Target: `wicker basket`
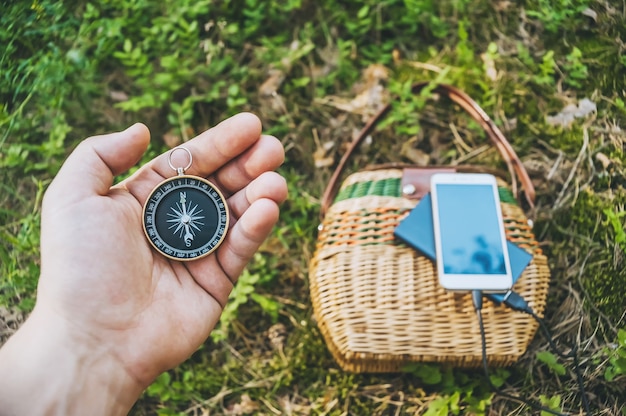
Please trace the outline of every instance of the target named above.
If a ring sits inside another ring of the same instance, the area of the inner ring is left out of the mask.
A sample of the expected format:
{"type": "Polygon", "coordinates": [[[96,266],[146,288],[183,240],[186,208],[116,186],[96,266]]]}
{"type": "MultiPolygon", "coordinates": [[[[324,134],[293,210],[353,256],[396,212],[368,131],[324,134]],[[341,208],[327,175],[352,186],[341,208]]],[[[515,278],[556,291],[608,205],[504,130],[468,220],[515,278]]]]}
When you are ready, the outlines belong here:
{"type": "MultiPolygon", "coordinates": [[[[439,285],[434,262],[394,238],[393,230],[419,200],[402,194],[404,168],[383,168],[354,173],[348,177],[325,209],[314,256],[310,265],[310,288],[315,317],[329,349],[342,369],[355,372],[397,372],[409,362],[439,362],[461,367],[476,367],[482,363],[481,337],[470,294],[448,292],[439,285]]],[[[507,238],[533,254],[533,259],[513,288],[525,298],[539,317],[543,314],[550,276],[546,258],[541,251],[524,214],[507,183],[499,179],[501,203],[507,238]]],[[[532,317],[486,301],[483,308],[488,365],[505,366],[513,363],[525,352],[537,329],[537,324],[532,317]]],[[[332,189],[326,196],[334,194],[332,189]]]]}

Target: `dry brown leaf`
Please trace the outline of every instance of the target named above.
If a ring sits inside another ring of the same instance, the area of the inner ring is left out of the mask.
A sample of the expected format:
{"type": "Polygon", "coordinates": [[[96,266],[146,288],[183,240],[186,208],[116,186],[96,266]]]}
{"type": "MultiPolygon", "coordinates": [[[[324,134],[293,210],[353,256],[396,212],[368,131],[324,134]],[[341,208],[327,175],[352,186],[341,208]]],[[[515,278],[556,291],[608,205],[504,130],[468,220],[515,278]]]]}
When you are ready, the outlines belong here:
{"type": "Polygon", "coordinates": [[[264,83],[259,87],[259,94],[263,97],[270,97],[275,95],[285,79],[285,75],[283,71],[279,69],[270,69],[268,72],[268,77],[264,83]]]}
{"type": "Polygon", "coordinates": [[[485,66],[486,76],[492,81],[496,81],[497,77],[497,70],[495,66],[495,62],[489,54],[482,53],[480,56],[485,66]]]}
{"type": "Polygon", "coordinates": [[[335,143],[331,141],[328,141],[322,144],[319,138],[317,128],[312,130],[313,137],[316,147],[316,149],[313,154],[314,163],[316,168],[322,168],[330,166],[334,163],[334,158],[329,155],[329,151],[334,147],[335,143]]]}
{"type": "Polygon", "coordinates": [[[328,167],[334,164],[334,158],[328,155],[329,150],[334,146],[334,142],[326,142],[321,146],[317,147],[313,155],[315,166],[317,168],[321,168],[328,167]]]}
{"type": "Polygon", "coordinates": [[[234,416],[238,416],[245,415],[254,414],[260,407],[259,403],[252,400],[249,395],[243,394],[241,397],[240,402],[234,404],[227,409],[226,414],[234,416]]]}
{"type": "Polygon", "coordinates": [[[499,1],[495,2],[493,6],[496,11],[506,11],[511,7],[512,3],[509,1],[505,1],[499,1]]]}
{"type": "Polygon", "coordinates": [[[579,101],[578,105],[572,104],[567,105],[557,114],[553,116],[547,116],[546,121],[551,125],[567,127],[577,118],[583,118],[597,111],[597,107],[594,102],[587,98],[584,98],[579,101]]]}
{"type": "Polygon", "coordinates": [[[182,142],[181,138],[178,135],[174,134],[171,130],[163,135],[163,140],[166,145],[170,149],[175,147],[181,144],[182,142]]]}
{"type": "Polygon", "coordinates": [[[109,95],[112,100],[117,102],[121,102],[128,101],[129,97],[128,96],[125,92],[121,91],[113,91],[113,90],[109,92],[109,95]]]}
{"type": "Polygon", "coordinates": [[[282,323],[278,323],[271,326],[268,330],[268,338],[273,348],[277,350],[282,351],[284,346],[285,341],[287,332],[285,325],[281,324],[282,323]]]}
{"type": "Polygon", "coordinates": [[[430,161],[430,155],[419,149],[413,147],[411,141],[408,141],[403,144],[401,151],[401,155],[409,160],[415,164],[419,166],[427,166],[430,161]]]}
{"type": "Polygon", "coordinates": [[[380,83],[380,82],[388,79],[389,75],[389,71],[384,65],[380,64],[370,64],[364,71],[363,77],[367,88],[380,83]]]}
{"type": "Polygon", "coordinates": [[[413,61],[406,61],[407,65],[417,69],[430,71],[431,72],[440,73],[444,70],[442,68],[436,65],[429,63],[425,62],[413,61]]]}
{"type": "Polygon", "coordinates": [[[364,70],[362,80],[353,87],[356,96],[351,99],[331,95],[320,99],[316,99],[317,103],[325,104],[350,113],[362,115],[364,118],[368,118],[385,105],[388,99],[388,92],[382,83],[387,80],[389,75],[389,70],[381,64],[373,64],[364,70]]]}
{"type": "Polygon", "coordinates": [[[593,10],[589,8],[587,8],[581,13],[585,16],[589,17],[596,22],[598,17],[597,13],[593,10]]]}
{"type": "Polygon", "coordinates": [[[605,170],[606,169],[612,164],[611,158],[600,152],[595,155],[596,160],[600,162],[605,170]]]}
{"type": "Polygon", "coordinates": [[[337,67],[341,58],[341,50],[336,45],[331,43],[323,48],[317,50],[318,56],[327,64],[333,67],[337,67]]]}

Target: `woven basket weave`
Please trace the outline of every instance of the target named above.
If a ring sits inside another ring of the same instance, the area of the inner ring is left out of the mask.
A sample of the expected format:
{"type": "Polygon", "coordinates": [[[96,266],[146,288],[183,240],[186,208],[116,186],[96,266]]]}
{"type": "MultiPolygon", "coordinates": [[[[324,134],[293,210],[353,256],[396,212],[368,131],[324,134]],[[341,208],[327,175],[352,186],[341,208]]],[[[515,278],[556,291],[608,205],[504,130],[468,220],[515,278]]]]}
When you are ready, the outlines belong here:
{"type": "MultiPolygon", "coordinates": [[[[321,224],[314,256],[310,264],[310,290],[316,320],[331,353],[344,370],[356,372],[397,372],[409,362],[440,362],[459,367],[478,367],[482,362],[481,335],[470,294],[460,294],[444,290],[439,284],[434,263],[394,237],[393,230],[420,200],[404,198],[401,191],[402,169],[385,168],[354,173],[344,180],[332,203],[326,211],[321,224]]],[[[539,316],[543,314],[550,276],[546,258],[541,251],[524,214],[506,182],[499,179],[499,193],[507,238],[532,254],[533,259],[514,286],[515,291],[524,297],[539,316]]],[[[504,366],[514,363],[526,350],[537,329],[537,324],[532,317],[486,301],[482,307],[486,336],[488,365],[504,366]]]]}

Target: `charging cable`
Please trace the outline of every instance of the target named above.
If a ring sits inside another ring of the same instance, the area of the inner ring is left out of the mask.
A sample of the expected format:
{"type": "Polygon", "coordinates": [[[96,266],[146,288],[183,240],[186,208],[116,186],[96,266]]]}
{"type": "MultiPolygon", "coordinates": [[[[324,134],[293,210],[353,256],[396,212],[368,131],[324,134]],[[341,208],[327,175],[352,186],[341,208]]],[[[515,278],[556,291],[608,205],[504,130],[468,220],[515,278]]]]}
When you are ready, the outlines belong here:
{"type": "MultiPolygon", "coordinates": [[[[571,352],[567,354],[562,353],[555,345],[552,336],[544,322],[540,317],[536,315],[532,309],[522,296],[515,292],[509,291],[504,297],[502,301],[506,306],[516,311],[522,312],[531,315],[539,324],[550,346],[556,354],[563,358],[573,358],[575,371],[583,405],[587,415],[591,415],[587,398],[584,387],[584,383],[580,369],[576,347],[572,348],[571,352]]],[[[509,400],[524,404],[537,410],[559,416],[566,416],[565,414],[557,412],[548,408],[508,394],[499,389],[491,382],[487,362],[487,350],[485,330],[482,316],[483,294],[479,289],[472,291],[472,299],[478,320],[481,338],[482,350],[482,363],[484,372],[488,382],[496,394],[509,400]]]]}

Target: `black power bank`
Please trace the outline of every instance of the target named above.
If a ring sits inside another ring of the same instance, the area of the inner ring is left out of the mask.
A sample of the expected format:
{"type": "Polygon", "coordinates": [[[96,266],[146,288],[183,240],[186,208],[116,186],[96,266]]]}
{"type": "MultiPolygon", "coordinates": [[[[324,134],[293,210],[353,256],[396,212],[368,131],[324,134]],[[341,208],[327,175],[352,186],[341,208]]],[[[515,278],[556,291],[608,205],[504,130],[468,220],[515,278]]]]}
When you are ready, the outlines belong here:
{"type": "MultiPolygon", "coordinates": [[[[436,260],[434,234],[434,229],[430,194],[426,194],[411,212],[400,223],[396,228],[394,232],[395,236],[422,253],[427,257],[434,261],[436,260]]],[[[511,242],[507,240],[513,283],[516,282],[532,259],[532,255],[511,242]]],[[[506,298],[507,292],[503,293],[494,293],[484,294],[491,300],[499,304],[506,298]]]]}

